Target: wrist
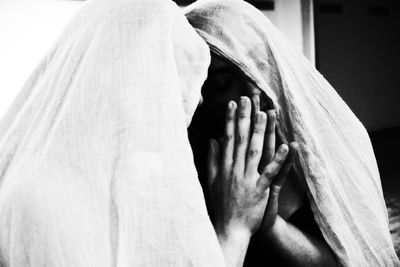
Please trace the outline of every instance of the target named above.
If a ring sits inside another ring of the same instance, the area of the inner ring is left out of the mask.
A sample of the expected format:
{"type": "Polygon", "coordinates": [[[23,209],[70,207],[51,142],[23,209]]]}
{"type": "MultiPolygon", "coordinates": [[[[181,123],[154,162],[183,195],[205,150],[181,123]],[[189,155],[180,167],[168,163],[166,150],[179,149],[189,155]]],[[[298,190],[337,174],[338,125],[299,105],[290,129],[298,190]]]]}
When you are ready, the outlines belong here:
{"type": "Polygon", "coordinates": [[[250,230],[245,228],[246,227],[242,227],[231,225],[227,225],[229,226],[220,227],[216,228],[216,232],[217,236],[220,241],[220,243],[223,242],[227,242],[244,243],[249,242],[250,239],[252,234],[250,230]]]}
{"type": "Polygon", "coordinates": [[[240,228],[231,227],[227,228],[221,229],[216,232],[222,251],[224,255],[226,266],[233,267],[243,266],[244,259],[247,251],[251,236],[251,232],[244,228],[240,228]]]}

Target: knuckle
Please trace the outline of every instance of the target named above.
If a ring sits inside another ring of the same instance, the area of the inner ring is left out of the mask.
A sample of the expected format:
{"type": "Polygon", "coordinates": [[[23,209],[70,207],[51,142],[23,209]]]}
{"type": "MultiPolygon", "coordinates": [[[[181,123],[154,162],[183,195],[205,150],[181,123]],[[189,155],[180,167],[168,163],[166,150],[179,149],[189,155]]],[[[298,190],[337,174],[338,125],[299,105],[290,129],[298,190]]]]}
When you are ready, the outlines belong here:
{"type": "Polygon", "coordinates": [[[224,166],[221,171],[221,177],[225,177],[224,178],[232,176],[231,175],[231,170],[228,166],[224,166]]]}
{"type": "Polygon", "coordinates": [[[243,134],[239,134],[237,137],[237,141],[239,144],[243,144],[247,142],[247,135],[243,134]]]}
{"type": "Polygon", "coordinates": [[[275,177],[278,174],[279,168],[280,167],[272,163],[271,163],[269,164],[268,164],[264,170],[264,175],[271,179],[275,177]]]}
{"type": "Polygon", "coordinates": [[[253,132],[256,133],[261,133],[263,132],[265,127],[264,126],[263,124],[256,124],[255,123],[253,132]]]}
{"type": "Polygon", "coordinates": [[[242,110],[242,111],[239,112],[239,119],[243,119],[247,118],[247,116],[246,112],[242,110]]]}
{"type": "Polygon", "coordinates": [[[235,136],[231,133],[225,133],[224,135],[224,139],[227,141],[229,141],[233,139],[234,137],[235,136]]]}
{"type": "Polygon", "coordinates": [[[276,185],[271,185],[270,190],[270,194],[278,195],[280,193],[281,187],[282,186],[276,185]]]}
{"type": "Polygon", "coordinates": [[[256,149],[249,149],[248,152],[248,156],[251,158],[257,157],[259,155],[260,151],[256,149]]]}
{"type": "Polygon", "coordinates": [[[280,166],[282,166],[285,161],[285,158],[283,157],[277,157],[275,160],[276,163],[280,166]]]}
{"type": "Polygon", "coordinates": [[[266,122],[266,116],[264,112],[258,112],[255,116],[255,123],[259,125],[263,125],[266,124],[267,120],[266,122]]]}
{"type": "Polygon", "coordinates": [[[223,164],[224,169],[226,173],[229,173],[231,171],[231,167],[233,164],[233,160],[230,158],[225,158],[223,164]]]}
{"type": "Polygon", "coordinates": [[[264,171],[263,175],[267,177],[268,178],[273,178],[271,177],[275,176],[275,172],[272,168],[268,168],[268,166],[264,171]]]}
{"type": "Polygon", "coordinates": [[[270,125],[268,125],[266,130],[267,134],[274,134],[275,132],[275,127],[270,125]]]}
{"type": "Polygon", "coordinates": [[[280,165],[284,164],[285,160],[286,162],[287,154],[278,153],[277,155],[276,153],[276,156],[274,160],[278,165],[280,165]]]}
{"type": "Polygon", "coordinates": [[[255,198],[260,199],[264,198],[266,195],[266,191],[264,190],[255,190],[254,194],[255,198]]]}
{"type": "Polygon", "coordinates": [[[250,119],[250,115],[249,110],[245,109],[241,109],[243,110],[239,110],[238,115],[239,120],[248,120],[250,119]]]}
{"type": "Polygon", "coordinates": [[[233,182],[237,182],[236,183],[240,180],[241,180],[242,176],[241,176],[237,174],[232,174],[231,177],[233,182]]]}

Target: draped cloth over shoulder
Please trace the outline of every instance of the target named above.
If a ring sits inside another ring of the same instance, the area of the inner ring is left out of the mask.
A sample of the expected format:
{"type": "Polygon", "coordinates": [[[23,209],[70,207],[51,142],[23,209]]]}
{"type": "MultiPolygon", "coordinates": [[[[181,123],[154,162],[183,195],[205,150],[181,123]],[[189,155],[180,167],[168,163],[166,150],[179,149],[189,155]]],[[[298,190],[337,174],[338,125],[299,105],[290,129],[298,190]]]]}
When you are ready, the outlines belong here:
{"type": "Polygon", "coordinates": [[[205,206],[202,190],[198,180],[187,135],[187,126],[199,101],[201,85],[205,80],[210,59],[208,47],[189,24],[180,10],[171,0],[93,0],[87,2],[66,28],[53,48],[34,72],[2,121],[0,127],[0,266],[104,267],[117,266],[224,266],[223,257],[205,206]]]}
{"type": "Polygon", "coordinates": [[[299,160],[296,169],[306,189],[314,216],[327,242],[336,254],[339,261],[343,266],[400,266],[395,253],[389,232],[387,212],[382,192],[380,178],[372,147],[366,130],[349,108],[331,86],[315,69],[302,54],[294,48],[260,11],[243,1],[235,0],[200,0],[190,6],[185,10],[188,20],[209,45],[212,51],[234,63],[271,99],[277,111],[279,136],[285,141],[296,140],[300,146],[299,160]]]}

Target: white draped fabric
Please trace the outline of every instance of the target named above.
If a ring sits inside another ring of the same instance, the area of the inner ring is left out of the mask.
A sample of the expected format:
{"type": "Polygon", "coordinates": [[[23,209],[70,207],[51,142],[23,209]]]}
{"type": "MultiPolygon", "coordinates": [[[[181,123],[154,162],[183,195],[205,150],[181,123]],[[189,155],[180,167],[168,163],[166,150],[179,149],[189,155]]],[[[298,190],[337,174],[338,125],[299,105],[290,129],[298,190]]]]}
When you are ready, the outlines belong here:
{"type": "Polygon", "coordinates": [[[105,266],[224,266],[223,257],[205,206],[202,190],[198,181],[186,129],[199,100],[201,86],[206,77],[210,59],[208,47],[190,26],[178,7],[170,0],[89,0],[65,29],[54,47],[36,69],[16,99],[0,125],[0,266],[100,267],[105,266]]]}
{"type": "Polygon", "coordinates": [[[343,266],[400,266],[400,263],[395,253],[389,231],[387,212],[382,193],[380,178],[375,158],[368,134],[361,123],[332,87],[307,60],[271,23],[260,11],[243,1],[237,0],[200,0],[186,8],[186,16],[191,24],[209,45],[212,51],[237,65],[273,102],[277,112],[279,136],[285,141],[295,140],[300,144],[299,161],[296,165],[296,170],[302,181],[312,208],[315,219],[328,243],[335,253],[343,266]]]}

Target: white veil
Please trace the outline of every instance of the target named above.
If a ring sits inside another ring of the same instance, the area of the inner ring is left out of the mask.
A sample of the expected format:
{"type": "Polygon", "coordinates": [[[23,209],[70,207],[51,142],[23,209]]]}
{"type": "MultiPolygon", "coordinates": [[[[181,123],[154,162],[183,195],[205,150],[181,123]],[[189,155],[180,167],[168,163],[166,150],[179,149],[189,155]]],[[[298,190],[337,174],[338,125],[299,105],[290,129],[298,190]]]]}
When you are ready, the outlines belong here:
{"type": "Polygon", "coordinates": [[[37,68],[0,124],[0,253],[2,266],[64,266],[68,267],[133,266],[223,266],[223,259],[218,242],[206,210],[202,190],[198,181],[186,129],[199,100],[201,86],[206,76],[210,58],[208,47],[190,26],[179,9],[173,2],[165,0],[92,0],[87,2],[66,28],[54,47],[37,68]]]}
{"type": "Polygon", "coordinates": [[[277,111],[278,131],[282,141],[297,141],[300,147],[299,158],[296,168],[306,191],[316,221],[326,240],[337,256],[343,266],[400,266],[400,263],[395,253],[389,231],[387,213],[382,191],[378,169],[369,137],[364,127],[332,87],[324,78],[309,62],[272,24],[261,12],[244,1],[238,0],[199,0],[186,9],[186,16],[191,24],[209,45],[212,51],[235,64],[271,99],[277,111]]]}

